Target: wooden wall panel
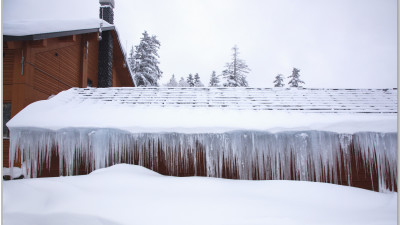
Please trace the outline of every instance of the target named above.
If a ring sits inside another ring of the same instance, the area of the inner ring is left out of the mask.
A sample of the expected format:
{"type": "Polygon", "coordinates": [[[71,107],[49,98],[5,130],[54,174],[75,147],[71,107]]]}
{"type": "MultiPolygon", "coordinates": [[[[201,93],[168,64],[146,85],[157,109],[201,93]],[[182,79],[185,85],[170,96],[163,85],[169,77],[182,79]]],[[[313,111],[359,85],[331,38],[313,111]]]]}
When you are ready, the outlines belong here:
{"type": "Polygon", "coordinates": [[[99,48],[97,39],[92,38],[89,40],[88,59],[88,71],[87,78],[93,81],[93,87],[97,87],[98,83],[98,48],[99,48]]]}
{"type": "Polygon", "coordinates": [[[12,85],[9,85],[3,84],[3,101],[6,102],[10,102],[12,99],[12,85]]]}
{"type": "Polygon", "coordinates": [[[52,50],[36,54],[35,63],[36,67],[34,75],[34,89],[43,93],[49,96],[57,93],[60,89],[58,80],[60,76],[60,61],[56,50],[52,50]]]}
{"type": "Polygon", "coordinates": [[[65,47],[44,52],[37,53],[35,57],[35,63],[36,67],[34,77],[34,89],[43,93],[48,96],[57,94],[61,91],[66,90],[72,87],[80,87],[80,76],[81,66],[80,62],[81,58],[81,48],[79,44],[76,44],[71,46],[65,47]]]}
{"type": "Polygon", "coordinates": [[[81,59],[81,50],[80,52],[81,46],[79,45],[75,45],[68,47],[59,49],[58,52],[60,59],[60,80],[72,87],[80,87],[80,83],[81,59]]]}
{"type": "Polygon", "coordinates": [[[15,49],[3,49],[3,84],[6,85],[11,85],[13,81],[14,62],[15,58],[15,49]]]}
{"type": "MultiPolygon", "coordinates": [[[[8,139],[3,139],[3,167],[9,167],[9,152],[10,140],[8,139]]],[[[14,166],[19,167],[21,167],[20,159],[22,158],[18,157],[14,162],[14,166]]]]}
{"type": "Polygon", "coordinates": [[[3,139],[3,167],[9,167],[9,149],[10,143],[9,139],[3,139]]]}

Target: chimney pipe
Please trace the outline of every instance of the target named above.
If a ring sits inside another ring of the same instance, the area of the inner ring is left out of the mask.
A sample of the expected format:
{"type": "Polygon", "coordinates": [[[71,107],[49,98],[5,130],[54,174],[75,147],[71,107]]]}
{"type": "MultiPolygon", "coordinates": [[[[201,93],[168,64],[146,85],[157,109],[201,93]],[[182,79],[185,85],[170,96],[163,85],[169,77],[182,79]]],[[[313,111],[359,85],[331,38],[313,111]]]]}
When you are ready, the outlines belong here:
{"type": "MultiPolygon", "coordinates": [[[[113,41],[112,30],[102,32],[102,37],[99,43],[98,66],[98,87],[112,87],[112,78],[113,56],[113,41]]],[[[113,11],[115,4],[114,0],[99,0],[100,5],[99,17],[110,24],[114,24],[114,13],[113,11]]]]}
{"type": "Polygon", "coordinates": [[[114,0],[99,0],[100,6],[100,18],[106,21],[111,24],[114,24],[114,14],[113,10],[115,6],[115,4],[114,0]]]}

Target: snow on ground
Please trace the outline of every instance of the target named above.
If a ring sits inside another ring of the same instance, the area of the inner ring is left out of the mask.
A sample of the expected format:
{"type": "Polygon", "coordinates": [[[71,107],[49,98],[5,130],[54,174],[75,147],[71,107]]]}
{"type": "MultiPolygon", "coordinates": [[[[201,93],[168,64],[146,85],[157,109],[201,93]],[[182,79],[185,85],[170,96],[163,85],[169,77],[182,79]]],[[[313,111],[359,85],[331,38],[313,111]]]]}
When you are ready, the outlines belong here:
{"type": "Polygon", "coordinates": [[[299,225],[326,224],[376,224],[382,225],[397,224],[397,193],[379,193],[351,187],[320,183],[296,181],[245,181],[198,177],[173,177],[163,176],[139,166],[121,164],[104,169],[97,170],[88,175],[81,176],[3,181],[3,224],[38,224],[42,225],[59,224],[86,224],[91,225],[104,224],[111,225],[134,224],[186,224],[264,224],[284,225],[293,224],[299,225]]]}

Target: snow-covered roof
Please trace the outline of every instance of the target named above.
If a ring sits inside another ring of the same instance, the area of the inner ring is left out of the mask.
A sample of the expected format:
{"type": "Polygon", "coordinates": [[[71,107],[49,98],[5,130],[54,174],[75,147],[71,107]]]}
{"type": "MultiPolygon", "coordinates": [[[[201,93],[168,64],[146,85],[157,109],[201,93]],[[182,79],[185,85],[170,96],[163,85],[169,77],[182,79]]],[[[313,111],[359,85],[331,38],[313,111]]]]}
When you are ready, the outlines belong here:
{"type": "Polygon", "coordinates": [[[94,18],[87,19],[56,19],[52,20],[44,19],[39,19],[21,20],[3,21],[3,34],[5,39],[16,40],[38,40],[46,38],[50,38],[85,33],[98,32],[100,28],[104,31],[109,30],[113,30],[114,26],[103,20],[94,18]]]}
{"type": "Polygon", "coordinates": [[[116,128],[136,132],[220,132],[230,130],[246,129],[274,131],[291,130],[321,130],[351,133],[361,131],[397,132],[397,89],[330,89],[244,88],[172,88],[160,87],[156,88],[74,88],[60,93],[51,99],[31,104],[14,117],[6,126],[11,127],[35,127],[55,130],[68,127],[95,127],[116,128]]]}

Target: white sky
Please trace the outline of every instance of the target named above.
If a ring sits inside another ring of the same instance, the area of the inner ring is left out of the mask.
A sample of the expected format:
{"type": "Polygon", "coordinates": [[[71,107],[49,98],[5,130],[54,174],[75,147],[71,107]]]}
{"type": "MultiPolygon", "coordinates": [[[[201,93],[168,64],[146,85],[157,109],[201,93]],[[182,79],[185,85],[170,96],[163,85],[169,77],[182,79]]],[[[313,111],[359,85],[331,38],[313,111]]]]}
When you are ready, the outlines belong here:
{"type": "MultiPolygon", "coordinates": [[[[173,73],[177,78],[198,72],[204,84],[208,83],[212,70],[220,74],[231,57],[231,48],[237,43],[242,57],[252,70],[248,75],[249,85],[255,87],[272,87],[274,78],[280,72],[286,77],[290,75],[293,67],[300,68],[301,79],[306,82],[305,87],[342,88],[388,88],[397,87],[397,0],[218,0],[116,0],[115,23],[120,35],[121,43],[130,46],[138,44],[144,30],[152,35],[156,35],[161,42],[160,57],[160,68],[164,72],[161,83],[166,83],[173,73]]],[[[37,4],[38,1],[18,0],[3,0],[3,19],[38,18],[78,18],[98,16],[98,0],[74,0],[66,1],[44,0],[47,4],[37,4]],[[26,12],[17,14],[16,8],[22,5],[26,12]]]]}

